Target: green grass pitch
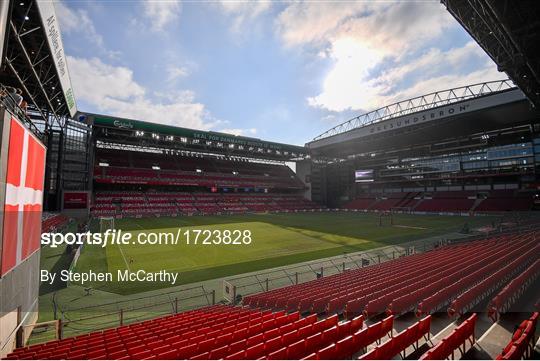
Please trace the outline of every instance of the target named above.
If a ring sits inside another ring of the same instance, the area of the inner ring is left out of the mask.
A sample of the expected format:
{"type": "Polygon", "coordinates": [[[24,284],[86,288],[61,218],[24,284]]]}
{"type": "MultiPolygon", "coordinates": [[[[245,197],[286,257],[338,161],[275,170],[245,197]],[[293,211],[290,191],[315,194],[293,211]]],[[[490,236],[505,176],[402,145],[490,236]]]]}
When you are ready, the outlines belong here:
{"type": "MultiPolygon", "coordinates": [[[[116,270],[125,270],[130,260],[129,269],[134,270],[143,269],[148,272],[156,272],[163,269],[179,273],[179,284],[185,284],[255,271],[353,252],[459,231],[467,223],[471,228],[491,223],[492,218],[484,217],[473,218],[456,216],[422,215],[394,215],[394,227],[386,219],[383,226],[378,225],[379,216],[375,214],[340,212],[294,213],[206,216],[127,219],[116,220],[115,228],[132,232],[135,236],[140,232],[176,232],[180,226],[183,231],[188,229],[217,230],[249,229],[252,233],[252,244],[237,246],[225,245],[187,245],[181,242],[176,245],[110,245],[104,248],[86,245],[77,264],[76,271],[108,271],[116,274],[116,270]]],[[[121,294],[130,294],[170,286],[167,284],[140,282],[90,284],[95,288],[121,294]]]]}

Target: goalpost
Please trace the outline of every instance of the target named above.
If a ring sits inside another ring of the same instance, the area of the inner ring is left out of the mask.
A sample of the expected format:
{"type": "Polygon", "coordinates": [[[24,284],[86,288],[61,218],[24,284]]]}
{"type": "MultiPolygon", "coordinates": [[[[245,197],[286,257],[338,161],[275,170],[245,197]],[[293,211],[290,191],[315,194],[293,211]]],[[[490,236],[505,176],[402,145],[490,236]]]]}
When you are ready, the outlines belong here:
{"type": "Polygon", "coordinates": [[[389,221],[389,225],[393,226],[394,225],[394,221],[393,212],[391,211],[382,211],[377,215],[379,216],[378,223],[379,226],[383,226],[385,222],[385,220],[389,221]]]}
{"type": "Polygon", "coordinates": [[[100,217],[100,233],[104,233],[109,229],[114,230],[115,228],[115,221],[114,217],[100,217]]]}

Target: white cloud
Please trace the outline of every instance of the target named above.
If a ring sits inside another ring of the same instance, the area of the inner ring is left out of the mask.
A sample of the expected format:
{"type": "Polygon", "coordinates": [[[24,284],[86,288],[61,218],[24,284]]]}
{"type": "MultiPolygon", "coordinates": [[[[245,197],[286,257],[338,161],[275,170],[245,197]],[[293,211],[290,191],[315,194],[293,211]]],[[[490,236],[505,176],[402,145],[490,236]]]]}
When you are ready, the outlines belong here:
{"type": "Polygon", "coordinates": [[[151,24],[151,29],[155,31],[162,31],[168,24],[178,21],[181,11],[181,2],[178,0],[143,0],[143,7],[144,15],[151,24]]]}
{"type": "Polygon", "coordinates": [[[445,51],[432,47],[450,28],[459,26],[438,2],[410,2],[342,2],[338,3],[298,2],[289,5],[276,19],[276,29],[286,47],[307,47],[311,50],[316,50],[317,55],[333,62],[321,85],[320,94],[306,98],[310,106],[337,112],[352,110],[370,110],[412,96],[474,82],[504,78],[496,70],[494,65],[475,42],[471,41],[463,46],[445,51]],[[476,64],[476,67],[464,69],[464,64],[476,64]]]}
{"type": "Polygon", "coordinates": [[[227,0],[221,0],[219,3],[224,13],[229,16],[233,17],[232,31],[236,32],[240,32],[245,25],[252,22],[263,13],[270,9],[272,3],[268,0],[245,1],[227,0]]]}
{"type": "Polygon", "coordinates": [[[67,34],[72,33],[85,37],[87,41],[97,46],[99,50],[103,52],[112,58],[118,57],[118,52],[112,51],[106,49],[102,35],[98,33],[88,12],[83,9],[72,9],[65,4],[64,1],[58,1],[54,3],[56,12],[61,25],[61,31],[67,34]]]}
{"type": "Polygon", "coordinates": [[[484,81],[505,78],[496,69],[495,65],[489,61],[476,44],[470,42],[459,48],[451,49],[445,52],[435,49],[430,49],[416,57],[411,62],[400,62],[396,65],[390,67],[380,74],[376,75],[369,75],[369,66],[364,66],[365,71],[357,71],[363,68],[362,64],[369,52],[360,52],[349,57],[338,57],[333,68],[326,77],[320,95],[308,98],[308,102],[311,106],[339,112],[347,110],[371,110],[394,102],[440,90],[484,81]],[[474,60],[480,61],[481,66],[468,72],[462,71],[462,65],[474,60]],[[406,79],[410,81],[400,90],[399,84],[406,79]]]}
{"type": "Polygon", "coordinates": [[[185,76],[189,75],[189,72],[187,68],[188,67],[182,66],[171,65],[167,67],[167,80],[169,81],[173,81],[179,78],[185,77],[185,76]]]}
{"type": "Polygon", "coordinates": [[[136,82],[133,77],[133,72],[127,67],[109,65],[104,63],[98,58],[87,59],[68,56],[67,59],[69,64],[71,77],[75,93],[79,99],[95,107],[100,112],[116,116],[143,120],[158,123],[202,129],[209,129],[224,123],[212,117],[203,104],[196,102],[194,93],[188,90],[163,94],[156,94],[152,97],[145,88],[136,82]]]}
{"type": "Polygon", "coordinates": [[[219,132],[231,134],[239,136],[255,136],[257,132],[257,129],[255,128],[242,129],[238,128],[223,128],[225,129],[220,129],[219,132]]]}

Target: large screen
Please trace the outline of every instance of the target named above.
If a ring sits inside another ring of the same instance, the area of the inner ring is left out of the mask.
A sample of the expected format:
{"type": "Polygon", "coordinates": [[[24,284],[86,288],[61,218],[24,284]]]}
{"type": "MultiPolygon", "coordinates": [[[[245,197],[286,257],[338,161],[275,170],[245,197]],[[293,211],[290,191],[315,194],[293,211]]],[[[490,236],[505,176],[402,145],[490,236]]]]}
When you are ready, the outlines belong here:
{"type": "Polygon", "coordinates": [[[356,170],[355,173],[355,181],[358,182],[373,182],[373,170],[371,169],[367,170],[356,170]]]}
{"type": "Polygon", "coordinates": [[[9,136],[4,137],[3,141],[10,141],[7,150],[7,164],[5,184],[5,199],[3,219],[2,250],[0,275],[4,275],[39,249],[40,245],[41,222],[46,148],[38,139],[15,118],[10,118],[9,136]]]}

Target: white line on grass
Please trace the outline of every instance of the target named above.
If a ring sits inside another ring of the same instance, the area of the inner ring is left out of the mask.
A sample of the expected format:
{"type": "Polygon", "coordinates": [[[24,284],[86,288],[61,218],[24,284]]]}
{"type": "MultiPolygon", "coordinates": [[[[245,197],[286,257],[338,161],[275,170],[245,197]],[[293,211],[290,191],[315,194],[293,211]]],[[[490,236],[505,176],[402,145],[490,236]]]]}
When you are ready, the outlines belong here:
{"type": "Polygon", "coordinates": [[[128,271],[131,273],[131,272],[130,268],[123,251],[119,243],[118,245],[119,249],[125,263],[128,271]]]}

